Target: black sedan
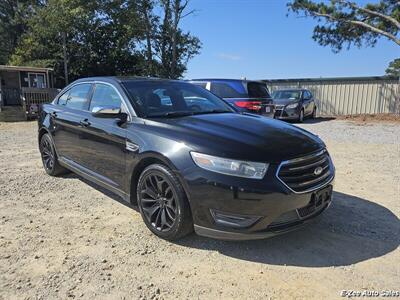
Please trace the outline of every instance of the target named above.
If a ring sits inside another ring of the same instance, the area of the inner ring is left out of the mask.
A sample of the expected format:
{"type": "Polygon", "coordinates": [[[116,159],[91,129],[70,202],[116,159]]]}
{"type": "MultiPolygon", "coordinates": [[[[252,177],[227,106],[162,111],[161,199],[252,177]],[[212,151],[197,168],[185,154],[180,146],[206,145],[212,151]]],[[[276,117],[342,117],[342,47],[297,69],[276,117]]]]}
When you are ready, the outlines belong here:
{"type": "Polygon", "coordinates": [[[305,117],[316,118],[317,108],[313,94],[309,90],[303,89],[286,89],[284,90],[278,90],[272,93],[273,102],[275,105],[275,118],[283,120],[293,120],[302,123],[305,117]]]}
{"type": "Polygon", "coordinates": [[[334,167],[324,144],[317,136],[294,126],[253,114],[239,113],[219,98],[203,88],[184,82],[158,79],[136,78],[97,77],[78,80],[66,87],[51,104],[44,105],[39,116],[39,146],[44,168],[49,175],[55,176],[71,171],[121,196],[125,201],[138,206],[145,223],[150,230],[161,238],[172,240],[182,237],[194,230],[200,235],[225,239],[250,239],[267,237],[291,230],[317,216],[330,205],[334,175],[334,167]]]}

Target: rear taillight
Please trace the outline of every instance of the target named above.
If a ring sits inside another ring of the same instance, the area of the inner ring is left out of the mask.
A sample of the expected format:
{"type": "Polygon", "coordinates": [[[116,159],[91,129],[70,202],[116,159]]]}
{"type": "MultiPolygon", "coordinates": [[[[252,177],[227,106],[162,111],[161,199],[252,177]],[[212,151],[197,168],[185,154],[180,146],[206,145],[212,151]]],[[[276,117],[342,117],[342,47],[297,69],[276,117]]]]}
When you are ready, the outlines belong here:
{"type": "Polygon", "coordinates": [[[262,107],[262,102],[260,101],[235,101],[234,104],[239,107],[244,108],[251,110],[257,111],[261,109],[262,107]]]}

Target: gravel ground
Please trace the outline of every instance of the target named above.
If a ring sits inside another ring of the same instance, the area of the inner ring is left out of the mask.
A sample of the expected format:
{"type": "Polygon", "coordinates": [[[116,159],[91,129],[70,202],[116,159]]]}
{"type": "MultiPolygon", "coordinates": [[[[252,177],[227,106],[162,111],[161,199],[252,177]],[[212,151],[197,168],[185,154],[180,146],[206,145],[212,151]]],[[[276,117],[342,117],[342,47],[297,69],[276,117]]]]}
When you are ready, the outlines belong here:
{"type": "Polygon", "coordinates": [[[400,177],[400,124],[358,124],[346,121],[325,121],[319,120],[300,126],[319,135],[327,144],[337,168],[336,184],[333,205],[318,220],[301,230],[267,240],[239,242],[226,242],[203,238],[192,235],[176,243],[171,243],[157,238],[148,231],[136,210],[123,204],[117,197],[73,174],[60,178],[53,178],[46,175],[41,165],[36,138],[36,123],[0,123],[0,299],[53,299],[57,298],[108,299],[137,299],[213,298],[268,299],[294,298],[331,299],[340,298],[340,290],[400,290],[399,244],[400,238],[400,177]]]}

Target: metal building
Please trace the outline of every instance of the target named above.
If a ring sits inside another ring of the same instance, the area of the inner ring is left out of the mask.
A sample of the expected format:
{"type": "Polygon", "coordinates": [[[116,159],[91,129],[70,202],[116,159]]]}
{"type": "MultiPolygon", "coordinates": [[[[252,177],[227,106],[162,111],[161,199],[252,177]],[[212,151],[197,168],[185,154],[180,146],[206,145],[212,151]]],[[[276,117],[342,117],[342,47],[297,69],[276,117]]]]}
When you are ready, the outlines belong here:
{"type": "Polygon", "coordinates": [[[293,88],[304,88],[309,89],[317,100],[318,108],[318,115],[325,116],[368,114],[391,113],[400,114],[400,79],[395,77],[381,76],[383,77],[354,77],[332,78],[289,79],[262,80],[266,82],[271,92],[278,89],[293,88]]]}

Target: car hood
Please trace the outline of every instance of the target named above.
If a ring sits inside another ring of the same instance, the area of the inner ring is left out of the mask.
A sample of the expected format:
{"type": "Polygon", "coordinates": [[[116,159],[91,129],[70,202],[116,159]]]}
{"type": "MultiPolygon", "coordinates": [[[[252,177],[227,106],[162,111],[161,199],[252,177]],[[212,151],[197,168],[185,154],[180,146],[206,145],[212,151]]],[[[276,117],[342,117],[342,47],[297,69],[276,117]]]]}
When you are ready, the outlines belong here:
{"type": "Polygon", "coordinates": [[[151,130],[156,134],[186,144],[191,150],[213,155],[236,159],[257,161],[276,162],[302,156],[321,149],[325,147],[324,143],[315,135],[295,126],[280,121],[251,114],[223,113],[221,114],[209,114],[172,118],[146,120],[146,127],[151,130]]]}
{"type": "Polygon", "coordinates": [[[273,103],[277,105],[287,105],[291,103],[295,103],[299,102],[299,100],[293,99],[273,99],[273,103]]]}

